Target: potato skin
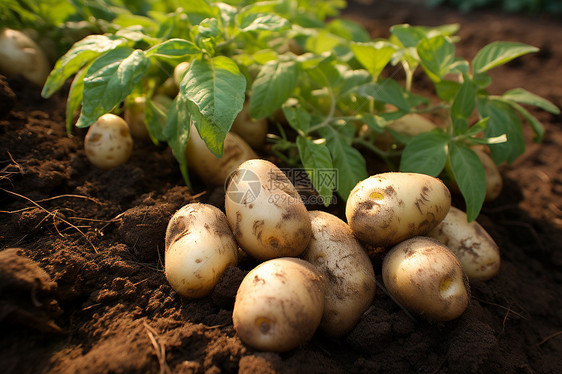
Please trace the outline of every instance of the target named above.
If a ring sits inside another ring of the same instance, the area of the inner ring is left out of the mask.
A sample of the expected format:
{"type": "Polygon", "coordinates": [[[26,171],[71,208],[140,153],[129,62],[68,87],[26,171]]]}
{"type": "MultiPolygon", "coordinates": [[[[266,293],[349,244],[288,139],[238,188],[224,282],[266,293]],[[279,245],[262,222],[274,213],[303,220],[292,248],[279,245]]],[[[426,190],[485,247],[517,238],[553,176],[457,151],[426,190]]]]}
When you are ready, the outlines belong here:
{"type": "Polygon", "coordinates": [[[192,126],[189,139],[185,150],[188,166],[207,185],[218,186],[224,185],[228,178],[240,164],[247,160],[257,158],[256,154],[249,145],[236,134],[229,132],[226,135],[224,142],[224,149],[222,158],[216,157],[208,148],[204,141],[199,135],[194,126],[192,126]]]}
{"type": "Polygon", "coordinates": [[[231,131],[235,133],[239,136],[249,145],[254,149],[259,149],[263,147],[268,129],[268,124],[266,118],[255,120],[250,116],[249,107],[249,101],[246,101],[241,111],[235,119],[232,126],[231,131]]]}
{"type": "Polygon", "coordinates": [[[321,211],[309,211],[312,225],[312,238],[302,257],[317,268],[326,281],[325,306],[320,328],[326,335],[333,337],[341,337],[348,333],[356,324],[365,310],[369,307],[374,297],[376,284],[374,270],[369,257],[347,224],[337,217],[329,213],[321,211]]]}
{"type": "Polygon", "coordinates": [[[306,249],[311,237],[311,225],[307,210],[300,196],[291,182],[279,168],[272,163],[265,160],[256,159],[247,161],[240,165],[232,176],[228,185],[225,200],[225,208],[227,219],[236,239],[243,250],[251,256],[260,260],[265,260],[280,257],[291,257],[298,256],[306,249]]]}
{"type": "Polygon", "coordinates": [[[200,203],[192,203],[183,207],[174,214],[168,223],[165,241],[165,268],[166,278],[174,290],[183,297],[192,298],[199,298],[207,295],[211,292],[226,268],[237,264],[238,246],[227,223],[224,213],[214,206],[200,203]]]}
{"type": "Polygon", "coordinates": [[[284,352],[289,351],[305,343],[313,336],[319,325],[323,314],[325,285],[322,276],[314,266],[304,260],[296,258],[276,258],[262,263],[248,273],[242,282],[237,292],[233,313],[233,325],[241,340],[256,350],[276,352],[284,352]]]}
{"type": "Polygon", "coordinates": [[[491,278],[497,274],[499,270],[501,262],[499,248],[493,239],[477,221],[469,222],[468,223],[466,213],[456,207],[452,207],[445,218],[438,226],[428,233],[428,236],[438,240],[445,245],[456,255],[469,279],[485,281],[491,278]]]}
{"type": "Polygon", "coordinates": [[[361,241],[376,247],[386,247],[394,245],[413,236],[424,235],[432,229],[447,215],[451,202],[451,196],[447,187],[438,179],[424,174],[391,172],[374,175],[358,183],[351,192],[346,205],[346,215],[348,223],[354,233],[361,241]]]}
{"type": "Polygon", "coordinates": [[[104,170],[110,169],[125,163],[129,158],[131,154],[133,146],[133,140],[130,134],[128,124],[120,117],[110,113],[106,113],[98,118],[96,122],[90,126],[84,140],[84,146],[87,158],[95,166],[104,170]]]}
{"type": "Polygon", "coordinates": [[[39,45],[24,33],[18,30],[6,28],[0,31],[0,72],[9,75],[21,75],[30,82],[38,86],[43,86],[51,70],[51,66],[47,57],[39,45]]]}
{"type": "Polygon", "coordinates": [[[382,275],[384,284],[388,292],[395,298],[397,302],[408,310],[422,316],[430,321],[448,321],[459,317],[469,305],[470,291],[468,281],[456,256],[446,247],[435,239],[419,236],[407,240],[393,247],[385,256],[382,266],[382,275]]]}

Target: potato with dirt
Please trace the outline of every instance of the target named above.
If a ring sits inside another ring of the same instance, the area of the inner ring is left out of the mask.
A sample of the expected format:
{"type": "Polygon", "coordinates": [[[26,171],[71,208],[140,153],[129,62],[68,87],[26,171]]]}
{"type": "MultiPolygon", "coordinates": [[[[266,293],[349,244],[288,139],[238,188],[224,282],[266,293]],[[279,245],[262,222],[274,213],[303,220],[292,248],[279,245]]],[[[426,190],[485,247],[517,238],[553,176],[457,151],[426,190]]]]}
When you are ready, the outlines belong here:
{"type": "Polygon", "coordinates": [[[200,203],[193,203],[184,206],[175,213],[168,223],[165,240],[165,272],[168,282],[177,293],[186,298],[198,298],[208,295],[214,288],[224,271],[230,266],[235,266],[238,261],[238,246],[231,232],[223,212],[212,205],[200,203]]]}
{"type": "Polygon", "coordinates": [[[469,279],[485,281],[496,275],[499,271],[501,260],[498,246],[486,230],[476,221],[468,222],[466,213],[456,207],[451,207],[446,217],[438,226],[428,233],[428,236],[438,240],[445,245],[456,255],[469,279]]]}
{"type": "Polygon", "coordinates": [[[223,154],[221,158],[214,155],[208,148],[205,142],[200,136],[196,128],[192,125],[189,139],[185,150],[188,166],[204,183],[210,186],[222,186],[239,165],[248,160],[257,158],[258,156],[248,144],[236,134],[229,132],[225,136],[223,154]]]}
{"type": "Polygon", "coordinates": [[[426,234],[441,222],[446,215],[451,204],[451,196],[447,187],[438,179],[424,174],[412,173],[390,172],[374,175],[358,183],[350,193],[346,206],[346,215],[348,223],[353,232],[362,242],[375,247],[389,247],[414,236],[426,234]]]}
{"type": "Polygon", "coordinates": [[[385,256],[382,266],[382,274],[384,285],[391,296],[403,307],[409,311],[421,316],[430,321],[448,321],[459,317],[468,306],[470,298],[470,291],[467,277],[464,273],[461,265],[457,258],[448,248],[438,241],[427,237],[419,236],[407,240],[393,247],[385,256]]]}
{"type": "Polygon", "coordinates": [[[20,75],[30,82],[38,86],[43,86],[49,74],[51,67],[49,60],[41,48],[29,37],[21,31],[7,28],[0,31],[0,72],[7,75],[20,75]]]}
{"type": "Polygon", "coordinates": [[[259,260],[265,260],[279,257],[298,256],[306,249],[311,237],[311,222],[306,208],[293,184],[281,170],[271,162],[259,158],[242,163],[233,174],[228,184],[225,199],[225,209],[229,224],[241,248],[251,256],[259,260]]]}
{"type": "Polygon", "coordinates": [[[320,330],[329,337],[342,337],[351,330],[371,303],[374,297],[376,284],[373,266],[368,255],[347,224],[337,217],[329,213],[321,211],[309,211],[312,227],[312,239],[301,257],[314,265],[320,272],[326,281],[325,305],[320,330]]]}
{"type": "Polygon", "coordinates": [[[248,273],[241,283],[236,296],[232,317],[234,328],[242,341],[256,350],[276,352],[287,352],[304,344],[313,336],[319,325],[323,315],[325,286],[323,278],[317,269],[311,264],[304,260],[296,258],[276,258],[262,263],[248,273]]]}
{"type": "Polygon", "coordinates": [[[95,166],[103,170],[111,169],[125,163],[129,158],[132,152],[133,146],[133,140],[130,134],[128,124],[120,117],[111,113],[106,113],[98,118],[89,128],[84,140],[84,147],[87,159],[95,166]]]}
{"type": "Polygon", "coordinates": [[[237,116],[234,121],[231,128],[231,132],[233,132],[239,136],[249,145],[254,149],[259,149],[264,146],[268,128],[267,119],[264,118],[255,120],[251,117],[249,110],[249,101],[246,101],[241,112],[237,116]]]}

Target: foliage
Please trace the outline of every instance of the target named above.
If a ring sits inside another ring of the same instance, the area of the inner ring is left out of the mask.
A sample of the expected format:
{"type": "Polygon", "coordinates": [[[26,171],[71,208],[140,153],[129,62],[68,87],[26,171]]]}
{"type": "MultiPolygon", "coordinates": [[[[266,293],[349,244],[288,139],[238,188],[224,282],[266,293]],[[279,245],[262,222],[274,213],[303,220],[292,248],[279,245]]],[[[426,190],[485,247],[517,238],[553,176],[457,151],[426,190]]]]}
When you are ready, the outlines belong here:
{"type": "Polygon", "coordinates": [[[280,121],[271,150],[290,165],[302,165],[307,169],[338,169],[339,185],[327,184],[311,175],[312,182],[321,196],[329,201],[334,189],[344,200],[357,182],[368,176],[364,152],[369,151],[382,158],[392,167],[399,161],[399,170],[425,173],[435,176],[447,171],[454,176],[465,199],[470,221],[477,216],[484,200],[485,179],[482,165],[470,146],[487,145],[496,163],[511,162],[524,152],[521,118],[532,126],[538,142],[543,134],[542,125],[520,104],[537,106],[555,114],[559,110],[549,102],[523,89],[510,90],[502,95],[490,95],[486,89],[491,83],[489,70],[537,49],[521,43],[497,42],[483,47],[471,61],[455,56],[456,24],[432,28],[406,25],[393,26],[389,39],[372,39],[360,25],[338,17],[338,11],[346,5],[343,0],[275,0],[265,1],[233,0],[212,4],[204,0],[167,1],[174,9],[158,7],[156,2],[136,2],[135,13],[122,7],[105,26],[107,32],[102,35],[90,35],[74,44],[57,62],[43,90],[43,96],[49,97],[74,75],[68,99],[67,120],[69,131],[76,111],[80,110],[77,127],[88,127],[102,114],[119,109],[123,102],[135,96],[146,96],[150,109],[146,116],[147,126],[155,142],[167,142],[171,147],[187,182],[189,177],[184,152],[192,123],[215,155],[222,156],[224,138],[247,97],[253,118],[269,118],[272,123],[282,113],[286,121],[280,121]],[[435,113],[446,113],[443,126],[411,138],[395,132],[396,147],[382,150],[374,144],[391,121],[409,113],[435,113]],[[167,113],[158,113],[150,99],[171,75],[174,67],[182,61],[190,61],[190,66],[167,113]],[[438,104],[412,91],[413,77],[417,70],[423,71],[434,84],[438,104]],[[404,84],[391,77],[402,68],[406,77],[404,84]]]}

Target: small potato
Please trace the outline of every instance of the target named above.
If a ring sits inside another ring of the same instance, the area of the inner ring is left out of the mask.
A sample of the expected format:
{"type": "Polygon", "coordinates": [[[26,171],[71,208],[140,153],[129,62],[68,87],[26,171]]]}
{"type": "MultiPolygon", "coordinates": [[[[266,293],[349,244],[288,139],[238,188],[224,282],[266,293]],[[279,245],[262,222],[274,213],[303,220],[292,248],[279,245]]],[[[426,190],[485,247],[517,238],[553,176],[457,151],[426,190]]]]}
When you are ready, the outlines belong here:
{"type": "Polygon", "coordinates": [[[313,336],[319,325],[323,314],[325,285],[321,275],[315,267],[302,259],[292,258],[278,258],[264,262],[249,272],[242,282],[237,292],[233,313],[233,325],[241,340],[253,348],[261,351],[284,352],[291,350],[305,343],[313,336]]]}
{"type": "Polygon", "coordinates": [[[320,328],[327,336],[340,337],[348,333],[356,324],[363,313],[371,303],[374,297],[376,284],[373,266],[366,252],[345,222],[333,215],[322,211],[310,211],[310,215],[312,227],[312,238],[302,257],[318,269],[326,281],[325,308],[320,328]]]}
{"type": "Polygon", "coordinates": [[[224,142],[224,149],[222,158],[216,157],[208,148],[204,141],[199,135],[195,127],[192,126],[188,143],[185,150],[188,166],[205,184],[219,186],[224,185],[228,178],[240,164],[251,159],[257,158],[256,154],[248,144],[237,135],[233,133],[227,133],[224,142]]]}
{"type": "Polygon", "coordinates": [[[348,223],[355,235],[362,241],[374,247],[388,247],[417,235],[424,235],[436,226],[447,215],[451,202],[451,195],[446,186],[439,179],[423,174],[390,172],[372,176],[358,183],[349,196],[346,207],[346,215],[348,223]]]}
{"type": "Polygon", "coordinates": [[[130,134],[128,125],[122,118],[111,113],[107,113],[99,117],[95,123],[91,125],[85,137],[84,146],[87,158],[94,166],[105,170],[110,169],[125,163],[129,158],[131,154],[133,146],[133,140],[130,134]]]}
{"type": "Polygon", "coordinates": [[[173,79],[175,83],[176,86],[179,87],[182,80],[185,75],[189,69],[191,64],[189,63],[191,62],[184,61],[175,66],[173,73],[173,79]]]}
{"type": "Polygon", "coordinates": [[[34,41],[21,31],[5,28],[0,33],[0,72],[9,75],[21,75],[27,80],[38,86],[43,86],[49,74],[51,67],[48,58],[38,45],[34,41]]]}
{"type": "Polygon", "coordinates": [[[147,140],[150,138],[148,130],[145,123],[145,108],[146,98],[141,96],[135,97],[132,101],[127,103],[123,115],[124,119],[127,123],[129,127],[132,137],[136,139],[147,140]]]}
{"type": "Polygon", "coordinates": [[[237,168],[229,182],[226,193],[225,202],[225,210],[229,224],[241,248],[252,257],[261,260],[283,257],[299,256],[306,249],[311,237],[311,223],[307,210],[294,186],[281,170],[271,162],[259,159],[245,161],[237,168]]]}
{"type": "Polygon", "coordinates": [[[267,120],[264,118],[257,120],[252,119],[249,112],[249,101],[246,101],[241,111],[235,119],[232,126],[231,131],[237,134],[253,148],[256,149],[262,148],[264,144],[268,128],[267,120]]]}
{"type": "Polygon", "coordinates": [[[475,221],[471,222],[467,221],[466,213],[459,209],[451,207],[448,214],[438,226],[428,233],[429,236],[438,240],[445,245],[456,255],[469,279],[473,279],[485,281],[496,275],[500,267],[500,254],[498,246],[492,238],[479,223],[475,221]]]}
{"type": "Polygon", "coordinates": [[[165,271],[167,280],[174,290],[182,296],[189,298],[198,298],[208,295],[213,289],[228,266],[236,266],[237,262],[238,246],[227,223],[224,213],[214,206],[200,203],[193,203],[183,207],[174,214],[168,223],[165,241],[165,271]]]}
{"type": "Polygon", "coordinates": [[[385,256],[382,266],[382,276],[385,287],[398,303],[408,310],[425,318],[430,321],[448,321],[459,317],[468,306],[470,297],[468,281],[456,256],[446,247],[436,240],[426,237],[414,237],[395,246],[385,256]]]}

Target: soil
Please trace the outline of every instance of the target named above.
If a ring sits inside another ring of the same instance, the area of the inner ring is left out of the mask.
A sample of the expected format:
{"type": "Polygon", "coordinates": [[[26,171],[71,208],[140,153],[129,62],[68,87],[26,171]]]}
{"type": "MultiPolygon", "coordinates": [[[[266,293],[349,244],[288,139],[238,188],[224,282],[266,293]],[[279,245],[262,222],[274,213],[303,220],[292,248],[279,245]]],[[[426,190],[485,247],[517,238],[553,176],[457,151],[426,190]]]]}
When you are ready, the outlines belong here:
{"type": "MultiPolygon", "coordinates": [[[[532,110],[547,127],[543,143],[535,144],[526,125],[527,152],[513,164],[501,166],[505,186],[500,198],[486,205],[478,219],[501,247],[502,265],[498,276],[486,282],[471,282],[471,305],[459,319],[445,323],[433,324],[409,317],[378,287],[372,306],[348,335],[340,339],[329,339],[318,333],[301,348],[282,354],[258,352],[243,344],[233,329],[231,313],[238,284],[255,263],[248,260],[228,269],[211,295],[195,301],[179,297],[166,282],[162,267],[164,239],[167,222],[175,210],[192,201],[207,202],[223,208],[223,188],[206,190],[197,180],[191,190],[185,186],[169,148],[136,142],[130,162],[111,171],[101,171],[88,164],[83,151],[84,130],[73,130],[70,138],[65,131],[65,91],[48,100],[40,98],[39,89],[18,78],[0,79],[0,308],[0,366],[3,373],[351,373],[561,373],[562,360],[562,117],[532,110]]],[[[562,106],[562,22],[544,15],[512,15],[483,11],[464,15],[447,8],[429,9],[411,2],[365,1],[350,4],[343,16],[362,22],[374,36],[386,36],[390,25],[404,23],[427,25],[460,22],[458,54],[471,59],[479,48],[494,40],[513,40],[536,45],[542,50],[493,71],[493,93],[521,86],[562,106]]],[[[417,87],[430,86],[418,77],[417,87]]],[[[380,262],[374,261],[375,271],[380,275],[380,262]]],[[[334,211],[342,217],[342,209],[334,211]]]]}

